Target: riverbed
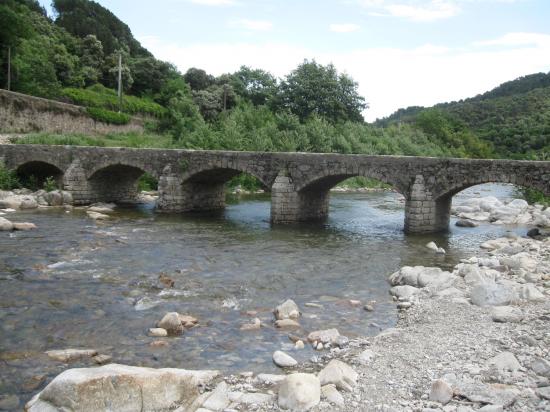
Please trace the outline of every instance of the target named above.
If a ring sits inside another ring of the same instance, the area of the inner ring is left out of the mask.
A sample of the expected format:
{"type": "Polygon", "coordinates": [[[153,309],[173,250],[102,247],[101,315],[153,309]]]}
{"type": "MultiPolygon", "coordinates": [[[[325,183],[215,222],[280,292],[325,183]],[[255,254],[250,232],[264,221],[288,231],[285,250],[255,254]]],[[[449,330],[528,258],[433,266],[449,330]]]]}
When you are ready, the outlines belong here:
{"type": "MultiPolygon", "coordinates": [[[[155,213],[152,204],[118,208],[109,221],[97,222],[87,218],[84,209],[50,209],[11,213],[9,219],[36,223],[36,231],[4,233],[0,236],[0,392],[16,394],[26,400],[35,390],[26,385],[32,376],[45,376],[45,383],[68,366],[47,359],[42,353],[48,349],[91,348],[110,355],[118,363],[143,366],[199,369],[214,368],[228,373],[247,370],[267,372],[276,370],[270,358],[275,349],[293,350],[287,332],[274,329],[272,310],[281,301],[291,297],[303,310],[302,327],[306,331],[336,327],[340,333],[349,337],[377,334],[381,330],[395,325],[398,313],[388,293],[387,275],[406,265],[453,267],[463,256],[469,256],[483,240],[501,236],[510,230],[524,235],[526,228],[482,224],[475,228],[456,228],[453,221],[447,234],[409,237],[403,233],[404,199],[394,192],[332,194],[329,219],[323,223],[271,227],[269,220],[269,196],[265,195],[232,198],[224,212],[203,215],[169,216],[155,213]],[[146,331],[171,310],[199,318],[199,325],[179,337],[167,339],[169,348],[152,348],[146,331]],[[239,327],[254,317],[259,317],[265,326],[259,331],[241,331],[239,327]],[[432,240],[447,250],[445,255],[437,255],[424,246],[432,240]],[[157,279],[161,273],[175,281],[173,288],[165,288],[157,279]],[[373,303],[374,312],[364,311],[363,304],[373,303]],[[305,307],[307,302],[319,304],[322,308],[305,307]],[[354,307],[349,300],[358,300],[362,303],[354,307]]],[[[495,196],[507,200],[516,195],[512,186],[484,185],[462,192],[459,196],[495,196]]],[[[309,359],[314,353],[311,347],[291,353],[298,361],[309,359]]]]}

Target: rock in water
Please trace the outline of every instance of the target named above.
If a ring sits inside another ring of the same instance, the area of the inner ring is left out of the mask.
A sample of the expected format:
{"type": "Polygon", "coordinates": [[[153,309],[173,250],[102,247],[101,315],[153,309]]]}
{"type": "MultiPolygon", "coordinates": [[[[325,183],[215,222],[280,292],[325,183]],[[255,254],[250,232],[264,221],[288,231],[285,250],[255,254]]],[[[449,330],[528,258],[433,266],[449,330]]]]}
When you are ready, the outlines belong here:
{"type": "Polygon", "coordinates": [[[298,362],[293,358],[289,355],[281,351],[275,351],[273,355],[273,361],[277,366],[282,367],[291,367],[296,366],[298,362]]]}
{"type": "Polygon", "coordinates": [[[48,357],[54,360],[66,363],[71,362],[85,358],[90,358],[94,356],[98,355],[98,351],[93,349],[64,349],[62,350],[53,350],[45,352],[48,357]]]}
{"type": "Polygon", "coordinates": [[[435,380],[432,384],[430,392],[429,399],[433,401],[438,402],[445,405],[452,399],[453,395],[453,390],[445,381],[441,380],[435,380]]]}
{"type": "Polygon", "coordinates": [[[275,322],[275,326],[278,328],[299,328],[300,326],[300,324],[296,321],[292,319],[280,319],[282,320],[278,320],[275,322]]]}
{"type": "Polygon", "coordinates": [[[166,314],[158,324],[158,328],[162,328],[166,330],[169,335],[179,335],[183,333],[184,329],[178,313],[176,312],[172,312],[166,314]]]}
{"type": "Polygon", "coordinates": [[[12,222],[4,218],[0,217],[0,231],[10,231],[14,229],[14,226],[12,222]]]}
{"type": "Polygon", "coordinates": [[[426,248],[427,248],[433,251],[437,252],[439,248],[438,247],[436,243],[432,241],[430,241],[430,242],[426,244],[426,248]]]}
{"type": "Polygon", "coordinates": [[[110,364],[102,367],[69,369],[63,372],[48,384],[45,389],[30,401],[26,407],[29,412],[38,412],[59,410],[94,411],[110,410],[115,411],[171,411],[180,405],[185,411],[199,395],[199,386],[207,384],[220,374],[216,371],[191,371],[180,369],[158,369],[137,367],[115,364],[110,364]]]}
{"type": "Polygon", "coordinates": [[[166,329],[162,328],[150,328],[148,334],[149,336],[154,337],[164,337],[168,336],[168,333],[166,329]]]}
{"type": "Polygon", "coordinates": [[[29,230],[35,229],[38,227],[34,224],[29,222],[13,222],[13,226],[14,230],[28,231],[29,230]]]}
{"type": "Polygon", "coordinates": [[[475,222],[467,219],[460,219],[454,224],[458,227],[462,227],[471,228],[476,227],[479,225],[475,222]]]}
{"type": "Polygon", "coordinates": [[[318,375],[321,385],[334,384],[339,389],[351,392],[356,384],[358,374],[350,366],[343,362],[333,358],[327,365],[318,375]]]}
{"type": "Polygon", "coordinates": [[[283,409],[288,409],[294,411],[306,411],[316,406],[320,401],[321,386],[318,378],[314,374],[296,373],[287,376],[282,382],[279,388],[278,399],[278,405],[283,409]]]}
{"type": "Polygon", "coordinates": [[[330,343],[331,344],[337,344],[338,340],[341,335],[337,329],[328,329],[326,330],[322,330],[311,332],[308,336],[308,341],[311,343],[316,342],[320,342],[324,344],[330,343]]]}
{"type": "Polygon", "coordinates": [[[294,301],[289,299],[284,302],[275,308],[274,314],[277,320],[288,319],[296,319],[300,316],[300,312],[298,307],[294,301]]]}

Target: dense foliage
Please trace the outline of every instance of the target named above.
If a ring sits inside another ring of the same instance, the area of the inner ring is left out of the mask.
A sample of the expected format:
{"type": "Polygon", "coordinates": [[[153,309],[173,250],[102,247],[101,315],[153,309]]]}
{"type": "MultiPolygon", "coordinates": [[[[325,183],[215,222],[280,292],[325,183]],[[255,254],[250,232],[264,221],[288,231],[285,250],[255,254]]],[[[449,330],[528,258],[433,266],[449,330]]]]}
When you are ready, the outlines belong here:
{"type": "MultiPolygon", "coordinates": [[[[400,110],[389,117],[378,122],[379,126],[386,126],[390,124],[402,123],[425,125],[425,117],[443,117],[447,119],[448,124],[462,124],[461,128],[470,134],[493,146],[496,155],[502,157],[546,160],[550,159],[550,74],[538,73],[507,82],[488,92],[463,101],[439,104],[432,108],[412,107],[400,110]]],[[[433,124],[428,127],[437,126],[433,124]]]]}
{"type": "Polygon", "coordinates": [[[98,121],[110,124],[120,125],[124,125],[130,123],[130,116],[126,114],[116,112],[94,107],[88,107],[87,112],[90,117],[98,121]]]}

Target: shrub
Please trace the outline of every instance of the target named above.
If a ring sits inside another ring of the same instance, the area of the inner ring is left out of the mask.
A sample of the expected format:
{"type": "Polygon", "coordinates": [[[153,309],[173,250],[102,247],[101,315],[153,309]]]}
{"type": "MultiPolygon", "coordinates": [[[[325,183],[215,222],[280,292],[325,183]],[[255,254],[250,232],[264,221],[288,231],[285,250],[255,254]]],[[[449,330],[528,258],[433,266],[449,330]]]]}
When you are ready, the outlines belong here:
{"type": "Polygon", "coordinates": [[[46,178],[43,184],[43,188],[46,192],[50,192],[58,189],[58,186],[56,181],[53,176],[50,176],[46,178]]]}
{"type": "Polygon", "coordinates": [[[15,171],[9,170],[5,167],[3,163],[0,162],[0,190],[11,190],[20,187],[20,183],[15,171]]]}
{"type": "Polygon", "coordinates": [[[95,120],[100,121],[106,123],[118,125],[124,125],[130,123],[130,116],[123,113],[119,113],[108,110],[102,109],[101,108],[87,107],[87,113],[95,120]]]}

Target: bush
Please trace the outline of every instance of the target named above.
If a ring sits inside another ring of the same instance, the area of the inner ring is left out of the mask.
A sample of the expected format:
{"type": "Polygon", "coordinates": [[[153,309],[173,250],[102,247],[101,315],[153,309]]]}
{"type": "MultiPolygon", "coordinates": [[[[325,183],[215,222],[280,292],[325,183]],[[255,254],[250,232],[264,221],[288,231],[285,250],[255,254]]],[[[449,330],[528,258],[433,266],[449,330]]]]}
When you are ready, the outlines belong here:
{"type": "Polygon", "coordinates": [[[95,120],[100,121],[106,123],[118,125],[124,125],[129,123],[131,119],[129,115],[123,113],[119,113],[108,110],[103,109],[99,108],[89,107],[86,110],[90,117],[95,120]]]}
{"type": "Polygon", "coordinates": [[[10,190],[15,189],[20,187],[20,183],[15,171],[9,170],[0,162],[0,190],[10,190]]]}
{"type": "MultiPolygon", "coordinates": [[[[70,88],[66,88],[62,90],[62,96],[68,99],[75,104],[87,107],[99,108],[114,111],[118,111],[119,107],[119,100],[117,94],[114,90],[109,89],[100,84],[96,84],[86,89],[70,88]]],[[[166,113],[166,109],[154,102],[146,98],[141,98],[127,95],[123,96],[122,107],[122,111],[131,114],[144,114],[160,118],[166,113]]]]}
{"type": "Polygon", "coordinates": [[[46,192],[50,192],[58,189],[58,186],[56,181],[53,176],[50,176],[46,178],[43,184],[43,188],[46,192]]]}

